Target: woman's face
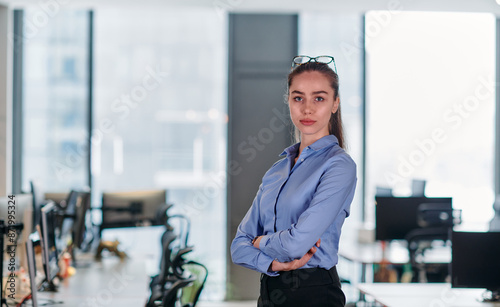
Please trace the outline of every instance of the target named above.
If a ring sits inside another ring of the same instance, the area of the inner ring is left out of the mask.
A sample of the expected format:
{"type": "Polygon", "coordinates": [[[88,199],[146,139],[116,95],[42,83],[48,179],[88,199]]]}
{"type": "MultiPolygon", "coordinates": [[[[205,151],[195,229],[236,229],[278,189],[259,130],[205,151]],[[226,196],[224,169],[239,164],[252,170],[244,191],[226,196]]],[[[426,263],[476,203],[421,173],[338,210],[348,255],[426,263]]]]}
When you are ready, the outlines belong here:
{"type": "Polygon", "coordinates": [[[339,104],[339,98],[334,99],[334,91],[331,86],[327,77],[321,73],[316,71],[306,71],[294,77],[290,86],[288,99],[291,117],[293,123],[301,133],[301,138],[303,142],[306,138],[309,140],[314,141],[329,134],[329,121],[332,113],[337,111],[339,104]]]}

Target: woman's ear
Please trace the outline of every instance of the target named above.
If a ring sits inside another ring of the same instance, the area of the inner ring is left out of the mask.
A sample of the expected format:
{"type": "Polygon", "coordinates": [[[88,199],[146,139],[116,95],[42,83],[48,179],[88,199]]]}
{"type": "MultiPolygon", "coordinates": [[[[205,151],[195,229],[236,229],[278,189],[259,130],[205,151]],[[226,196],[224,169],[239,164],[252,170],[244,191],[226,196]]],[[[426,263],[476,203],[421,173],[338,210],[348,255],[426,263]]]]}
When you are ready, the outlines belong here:
{"type": "Polygon", "coordinates": [[[332,109],[332,113],[335,114],[337,111],[338,110],[340,101],[338,95],[337,97],[334,101],[332,109]]]}

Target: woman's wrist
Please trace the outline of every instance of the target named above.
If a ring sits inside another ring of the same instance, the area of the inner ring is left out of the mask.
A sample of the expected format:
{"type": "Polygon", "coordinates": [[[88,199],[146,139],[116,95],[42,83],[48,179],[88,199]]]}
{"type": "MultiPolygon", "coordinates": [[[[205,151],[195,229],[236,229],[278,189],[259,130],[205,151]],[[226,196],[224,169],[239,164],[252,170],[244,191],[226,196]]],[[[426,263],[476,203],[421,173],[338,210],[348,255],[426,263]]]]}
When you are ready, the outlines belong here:
{"type": "Polygon", "coordinates": [[[256,237],[252,240],[252,244],[255,248],[259,248],[259,245],[262,238],[262,236],[258,236],[256,237]]]}
{"type": "Polygon", "coordinates": [[[280,266],[281,263],[279,261],[275,260],[273,260],[270,267],[271,267],[271,271],[276,272],[280,271],[283,269],[280,266]]]}

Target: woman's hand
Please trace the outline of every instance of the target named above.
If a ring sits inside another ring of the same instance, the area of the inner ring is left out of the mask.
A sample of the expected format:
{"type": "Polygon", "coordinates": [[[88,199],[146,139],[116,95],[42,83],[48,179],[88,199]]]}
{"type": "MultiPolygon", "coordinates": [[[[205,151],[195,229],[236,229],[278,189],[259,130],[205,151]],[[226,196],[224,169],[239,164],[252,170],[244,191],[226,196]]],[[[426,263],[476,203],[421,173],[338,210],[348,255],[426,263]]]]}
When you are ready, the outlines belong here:
{"type": "Polygon", "coordinates": [[[273,261],[271,265],[271,271],[287,271],[294,270],[298,269],[302,267],[310,260],[317,250],[317,247],[319,247],[321,242],[320,238],[316,243],[302,258],[293,260],[294,261],[286,262],[280,262],[276,260],[273,261]]]}

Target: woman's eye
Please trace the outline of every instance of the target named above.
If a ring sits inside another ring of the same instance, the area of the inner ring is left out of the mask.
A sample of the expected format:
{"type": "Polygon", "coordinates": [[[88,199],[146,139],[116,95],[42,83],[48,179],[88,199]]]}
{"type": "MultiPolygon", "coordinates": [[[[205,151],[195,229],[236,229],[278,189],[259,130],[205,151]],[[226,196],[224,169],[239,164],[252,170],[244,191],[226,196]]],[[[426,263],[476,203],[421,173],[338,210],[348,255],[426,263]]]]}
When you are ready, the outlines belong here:
{"type": "Polygon", "coordinates": [[[324,98],[322,97],[316,97],[316,101],[324,101],[324,98]]]}
{"type": "Polygon", "coordinates": [[[293,100],[297,102],[298,102],[302,101],[302,97],[294,97],[293,100]]]}

